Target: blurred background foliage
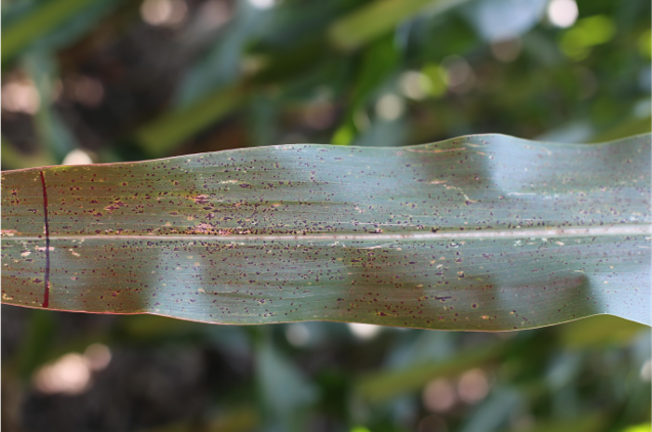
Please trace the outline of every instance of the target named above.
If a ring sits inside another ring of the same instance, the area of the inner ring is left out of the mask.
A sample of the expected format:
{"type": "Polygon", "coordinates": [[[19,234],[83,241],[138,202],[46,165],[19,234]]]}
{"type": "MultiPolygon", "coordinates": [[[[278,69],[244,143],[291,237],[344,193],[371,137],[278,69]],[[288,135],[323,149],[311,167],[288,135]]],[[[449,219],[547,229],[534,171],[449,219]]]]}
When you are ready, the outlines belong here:
{"type": "MultiPolygon", "coordinates": [[[[651,52],[650,1],[646,0],[176,0],[2,0],[2,170],[69,163],[128,161],[223,149],[286,143],[331,143],[336,145],[393,146],[424,143],[466,134],[495,132],[533,139],[564,142],[599,142],[650,131],[651,52]]],[[[650,329],[606,315],[540,330],[498,334],[443,332],[328,323],[309,323],[253,327],[213,326],[149,316],[114,316],[59,313],[2,306],[2,428],[7,431],[234,431],[460,432],[509,431],[537,432],[650,431],[650,329]]]]}

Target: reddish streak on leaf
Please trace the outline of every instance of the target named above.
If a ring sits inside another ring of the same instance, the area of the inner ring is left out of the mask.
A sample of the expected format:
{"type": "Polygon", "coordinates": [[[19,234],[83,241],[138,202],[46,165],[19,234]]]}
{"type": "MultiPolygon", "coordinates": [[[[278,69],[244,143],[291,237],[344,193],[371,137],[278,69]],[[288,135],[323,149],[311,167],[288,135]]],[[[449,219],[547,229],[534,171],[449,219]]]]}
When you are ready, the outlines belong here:
{"type": "Polygon", "coordinates": [[[48,205],[47,190],[43,171],[40,171],[40,176],[42,184],[43,195],[44,217],[45,230],[46,242],[45,248],[46,260],[46,264],[44,282],[44,299],[42,305],[43,308],[47,308],[49,305],[50,271],[50,241],[49,234],[48,211],[48,205]]]}

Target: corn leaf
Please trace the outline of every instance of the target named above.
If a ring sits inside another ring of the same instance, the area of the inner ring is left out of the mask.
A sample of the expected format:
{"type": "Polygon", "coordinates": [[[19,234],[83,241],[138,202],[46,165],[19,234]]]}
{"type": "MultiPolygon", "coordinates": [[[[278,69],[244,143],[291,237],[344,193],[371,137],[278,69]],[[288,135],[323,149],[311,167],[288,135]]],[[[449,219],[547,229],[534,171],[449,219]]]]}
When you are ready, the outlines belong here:
{"type": "Polygon", "coordinates": [[[316,320],[366,323],[434,329],[495,331],[535,328],[608,313],[650,325],[650,134],[605,144],[583,145],[540,143],[499,135],[474,135],[431,144],[399,148],[362,148],[318,145],[285,145],[201,154],[134,163],[54,167],[11,171],[2,173],[2,303],[21,306],[96,313],[147,313],[218,324],[256,324],[316,320]]]}

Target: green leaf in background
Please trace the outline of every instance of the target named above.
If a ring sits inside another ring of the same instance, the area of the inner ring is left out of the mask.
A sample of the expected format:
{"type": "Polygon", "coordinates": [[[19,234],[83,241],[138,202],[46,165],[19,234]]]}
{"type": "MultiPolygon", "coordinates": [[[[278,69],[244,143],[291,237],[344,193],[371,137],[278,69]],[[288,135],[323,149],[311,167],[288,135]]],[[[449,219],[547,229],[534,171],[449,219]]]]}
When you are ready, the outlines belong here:
{"type": "Polygon", "coordinates": [[[56,2],[52,1],[45,7],[38,8],[30,12],[22,19],[16,22],[11,26],[3,31],[2,54],[2,60],[8,59],[18,51],[44,34],[58,26],[61,23],[68,20],[82,9],[88,7],[92,3],[87,0],[65,0],[56,2]]]}
{"type": "Polygon", "coordinates": [[[315,387],[303,377],[290,361],[282,356],[280,352],[268,341],[263,341],[257,349],[257,360],[256,367],[260,382],[261,399],[266,406],[262,409],[269,417],[266,423],[265,431],[281,431],[300,430],[300,416],[303,408],[315,402],[317,398],[317,392],[315,387]]]}
{"type": "Polygon", "coordinates": [[[544,144],[500,135],[479,135],[405,148],[365,148],[312,145],[289,145],[201,154],[136,163],[56,167],[5,172],[2,179],[2,212],[3,303],[39,308],[106,313],[148,313],[210,323],[251,324],[320,320],[355,322],[433,329],[498,331],[541,327],[599,314],[611,314],[650,325],[650,135],[644,135],[602,145],[544,144]]]}
{"type": "MultiPolygon", "coordinates": [[[[603,416],[599,414],[588,414],[584,417],[545,422],[530,429],[531,432],[591,432],[599,429],[604,422],[605,421],[603,416]]],[[[628,428],[625,432],[633,432],[638,429],[628,428]]]]}
{"type": "Polygon", "coordinates": [[[440,13],[453,6],[466,1],[467,0],[381,0],[364,6],[341,18],[332,25],[329,32],[330,39],[334,45],[345,50],[353,50],[371,41],[384,34],[389,33],[402,21],[427,10],[431,13],[440,13]]]}
{"type": "MultiPolygon", "coordinates": [[[[63,122],[57,113],[50,104],[42,104],[35,116],[35,126],[39,137],[38,141],[43,153],[47,154],[49,152],[57,161],[62,161],[66,155],[72,150],[79,147],[75,139],[67,125],[63,122]]],[[[35,52],[30,55],[26,55],[24,60],[25,66],[36,85],[39,90],[39,94],[46,100],[52,100],[54,91],[51,84],[52,82],[51,77],[55,75],[56,64],[50,56],[45,52],[35,52]]]]}
{"type": "Polygon", "coordinates": [[[224,91],[219,90],[204,97],[197,103],[189,107],[170,112],[139,129],[137,136],[143,147],[156,156],[161,156],[167,153],[180,141],[187,138],[193,133],[211,123],[219,120],[241,105],[246,100],[247,94],[245,90],[237,88],[224,91]]]}
{"type": "Polygon", "coordinates": [[[424,382],[443,376],[450,376],[484,364],[503,355],[505,351],[505,344],[492,344],[471,349],[463,350],[443,361],[425,362],[394,371],[385,371],[381,373],[369,374],[361,378],[357,384],[357,395],[367,401],[374,403],[382,402],[404,393],[408,393],[422,387],[424,382]]]}
{"type": "Polygon", "coordinates": [[[534,0],[527,2],[522,2],[518,0],[480,0],[468,4],[464,9],[465,14],[480,36],[486,41],[490,42],[513,39],[526,33],[539,22],[545,11],[546,0],[534,0]]]}
{"type": "MultiPolygon", "coordinates": [[[[52,48],[67,44],[82,35],[119,2],[115,0],[103,0],[99,1],[81,0],[49,0],[51,1],[32,2],[17,13],[17,17],[10,17],[8,25],[3,27],[2,34],[2,53],[1,58],[3,64],[34,44],[40,48],[52,48]]],[[[21,4],[13,7],[21,8],[21,4]]]]}

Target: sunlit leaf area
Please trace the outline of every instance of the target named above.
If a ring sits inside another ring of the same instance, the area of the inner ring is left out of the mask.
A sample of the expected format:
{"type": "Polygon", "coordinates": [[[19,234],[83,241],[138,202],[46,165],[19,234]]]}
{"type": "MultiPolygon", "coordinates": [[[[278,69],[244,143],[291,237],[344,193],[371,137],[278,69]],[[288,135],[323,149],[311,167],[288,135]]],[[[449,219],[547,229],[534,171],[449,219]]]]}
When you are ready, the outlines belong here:
{"type": "MultiPolygon", "coordinates": [[[[539,142],[532,145],[500,136],[502,160],[476,146],[476,162],[456,153],[440,153],[502,176],[501,181],[519,194],[496,198],[496,213],[481,220],[508,224],[523,208],[553,208],[560,200],[527,207],[529,191],[558,200],[563,190],[588,208],[574,208],[574,219],[594,225],[625,212],[630,229],[650,217],[641,194],[650,193],[649,174],[623,170],[620,162],[649,168],[650,101],[652,45],[649,0],[2,0],[2,168],[3,172],[2,429],[8,431],[135,431],[142,432],[221,431],[408,432],[642,432],[651,430],[651,333],[640,311],[650,311],[649,299],[623,296],[639,288],[618,270],[645,267],[638,257],[649,257],[649,237],[623,238],[627,248],[587,236],[577,255],[551,252],[546,256],[569,264],[592,252],[603,267],[618,262],[605,282],[621,279],[621,287],[600,290],[628,307],[612,312],[632,320],[604,314],[575,321],[568,303],[545,314],[534,302],[519,301],[532,316],[553,316],[552,320],[526,324],[521,331],[505,331],[478,310],[472,324],[449,327],[475,331],[428,330],[408,327],[446,328],[423,319],[404,324],[384,316],[270,324],[245,317],[242,323],[263,325],[217,325],[150,315],[118,315],[120,299],[109,299],[85,314],[41,309],[43,280],[35,293],[4,286],[17,275],[15,264],[34,257],[4,257],[15,225],[31,222],[10,216],[16,201],[42,203],[40,176],[8,189],[6,179],[28,178],[31,171],[7,171],[47,166],[140,161],[206,152],[277,145],[300,150],[305,143],[330,145],[334,154],[356,153],[355,145],[383,179],[385,195],[412,197],[420,191],[404,186],[419,176],[407,171],[427,166],[427,157],[400,166],[407,172],[395,182],[398,147],[441,142],[468,135],[497,133],[539,142]],[[520,152],[555,149],[554,143],[592,144],[610,141],[611,150],[559,151],[527,159],[520,152]],[[643,143],[647,160],[625,155],[631,142],[643,143]],[[541,174],[530,166],[542,167],[559,181],[524,182],[541,174]],[[591,184],[594,197],[575,185],[591,184]],[[601,189],[595,179],[611,179],[601,189]]],[[[104,256],[96,252],[93,267],[66,268],[77,250],[70,247],[70,260],[57,260],[59,246],[53,243],[51,280],[74,286],[81,271],[96,272],[97,288],[119,295],[121,286],[143,283],[140,277],[125,280],[102,273],[104,256]]],[[[380,190],[360,180],[337,194],[362,202],[380,190]]],[[[381,202],[389,214],[359,208],[354,220],[392,217],[402,203],[381,202]]],[[[499,269],[507,278],[538,270],[534,258],[499,269]]],[[[261,253],[252,264],[241,258],[244,282],[272,260],[261,253]]],[[[86,197],[73,186],[64,192],[64,176],[51,203],[86,197]]],[[[471,224],[479,224],[475,195],[460,203],[471,224]]],[[[35,237],[43,233],[41,208],[27,206],[35,237]]],[[[451,222],[431,201],[434,213],[421,212],[438,229],[451,222]]],[[[445,189],[432,179],[447,204],[467,190],[445,189]]],[[[276,152],[255,149],[262,165],[275,163],[276,152]]],[[[68,222],[52,208],[52,232],[68,222]]],[[[337,170],[316,167],[312,177],[337,176],[337,170]]],[[[149,258],[132,252],[119,259],[142,264],[149,258]]],[[[183,272],[171,269],[162,285],[183,279],[183,272]]],[[[296,253],[284,269],[287,278],[302,258],[296,253]]],[[[138,193],[140,187],[125,177],[119,187],[138,193]]],[[[473,281],[455,272],[458,289],[473,281]]],[[[32,172],[53,175],[64,168],[50,168],[32,172]]],[[[119,225],[119,207],[106,216],[119,225]]],[[[296,213],[288,210],[282,220],[290,225],[296,213]]],[[[177,218],[190,227],[193,213],[177,218]]],[[[410,259],[393,271],[407,273],[410,259]]],[[[388,236],[393,228],[379,229],[375,235],[388,236]]],[[[192,182],[197,178],[180,175],[177,182],[192,182]]],[[[463,142],[483,146],[482,137],[463,142]]],[[[307,197],[299,193],[292,202],[301,204],[307,197]]],[[[457,171],[437,173],[451,180],[457,171]]],[[[368,170],[352,162],[348,170],[368,170]]],[[[237,188],[236,195],[253,191],[237,188]]]]}

